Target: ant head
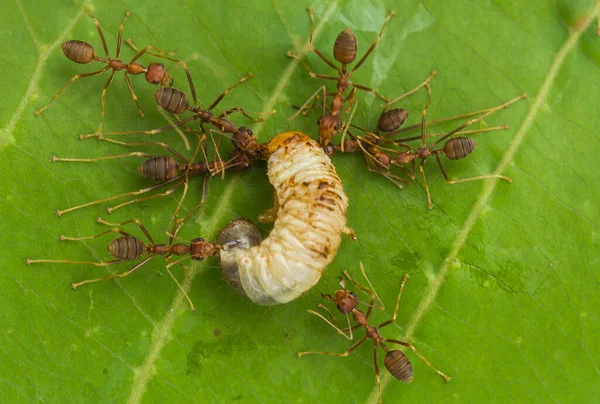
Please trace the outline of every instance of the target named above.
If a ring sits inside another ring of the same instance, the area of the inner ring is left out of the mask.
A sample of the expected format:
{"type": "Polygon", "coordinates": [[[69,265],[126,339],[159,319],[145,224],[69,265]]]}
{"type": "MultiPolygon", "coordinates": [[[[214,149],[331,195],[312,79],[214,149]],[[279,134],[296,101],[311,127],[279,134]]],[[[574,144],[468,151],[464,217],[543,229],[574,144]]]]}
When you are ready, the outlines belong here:
{"type": "Polygon", "coordinates": [[[317,122],[319,127],[320,137],[320,142],[322,147],[325,148],[329,143],[331,139],[340,129],[342,125],[339,116],[328,114],[324,114],[317,122]]]}
{"type": "Polygon", "coordinates": [[[375,159],[381,166],[385,168],[389,168],[392,162],[392,160],[390,156],[383,152],[377,152],[373,155],[375,155],[375,159]]]}
{"type": "Polygon", "coordinates": [[[163,64],[159,63],[151,63],[148,67],[145,76],[147,81],[152,84],[158,84],[169,87],[173,85],[173,79],[166,70],[163,64]]]}
{"type": "Polygon", "coordinates": [[[344,287],[344,289],[336,291],[335,297],[331,299],[334,300],[339,311],[344,314],[349,314],[358,306],[359,302],[358,298],[354,292],[347,291],[344,287]]]}
{"type": "Polygon", "coordinates": [[[238,150],[247,150],[248,148],[256,143],[256,138],[255,138],[251,129],[245,126],[241,126],[235,131],[232,136],[231,141],[234,147],[238,150]]]}
{"type": "Polygon", "coordinates": [[[196,238],[191,241],[190,246],[190,255],[192,259],[199,261],[211,256],[215,255],[216,250],[214,244],[205,240],[201,238],[196,238]]]}

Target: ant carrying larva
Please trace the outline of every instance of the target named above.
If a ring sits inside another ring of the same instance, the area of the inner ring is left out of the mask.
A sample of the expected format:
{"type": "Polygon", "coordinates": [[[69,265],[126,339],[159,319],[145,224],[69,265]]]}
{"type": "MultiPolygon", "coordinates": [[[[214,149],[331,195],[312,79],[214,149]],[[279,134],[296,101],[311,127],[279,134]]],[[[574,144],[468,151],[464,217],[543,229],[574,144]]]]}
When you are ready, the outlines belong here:
{"type": "Polygon", "coordinates": [[[295,114],[290,117],[288,121],[292,120],[306,109],[306,113],[315,106],[320,92],[323,91],[323,101],[326,105],[326,95],[334,95],[328,114],[324,111],[318,122],[321,146],[326,147],[333,136],[340,130],[348,124],[342,124],[340,113],[347,101],[350,105],[354,98],[356,90],[359,89],[373,94],[388,103],[390,99],[383,96],[374,89],[351,82],[352,73],[359,69],[378,44],[387,23],[395,14],[394,10],[388,14],[376,39],[358,62],[351,69],[347,69],[348,65],[355,60],[358,48],[358,42],[354,33],[348,28],[344,29],[336,38],[333,48],[334,59],[340,63],[341,67],[337,66],[313,46],[314,19],[312,7],[307,7],[311,24],[309,42],[310,49],[329,66],[336,70],[338,76],[325,75],[313,73],[309,66],[297,56],[288,51],[287,56],[297,60],[308,70],[310,77],[336,81],[336,92],[327,93],[325,85],[318,89],[295,114]],[[351,88],[350,94],[344,97],[344,92],[351,88]]]}
{"type": "Polygon", "coordinates": [[[360,266],[362,274],[369,285],[370,289],[360,285],[347,271],[343,271],[347,279],[364,292],[370,296],[370,301],[366,314],[357,308],[360,303],[356,293],[347,290],[343,278],[339,278],[342,289],[336,291],[334,296],[327,294],[322,294],[323,298],[334,302],[338,310],[347,317],[348,328],[342,330],[334,324],[335,320],[330,311],[322,304],[317,305],[327,312],[332,321],[328,320],[321,314],[313,310],[308,310],[309,313],[317,316],[331,326],[340,334],[352,341],[353,337],[353,330],[361,327],[365,328],[365,335],[355,343],[344,353],[322,352],[298,352],[296,356],[301,357],[307,355],[322,355],[346,357],[361,345],[369,338],[373,341],[373,356],[378,392],[379,402],[382,403],[381,388],[381,383],[377,355],[378,348],[382,348],[385,352],[384,364],[389,373],[399,381],[410,383],[413,378],[413,368],[407,356],[401,350],[390,350],[385,343],[400,345],[410,349],[431,368],[448,382],[452,379],[436,368],[409,342],[385,338],[378,332],[382,328],[395,323],[404,286],[410,276],[404,274],[397,299],[394,314],[392,318],[376,326],[370,325],[368,321],[374,307],[375,299],[379,300],[381,305],[379,309],[384,310],[383,303],[375,291],[365,272],[361,261],[360,266]],[[354,319],[355,325],[350,325],[349,314],[354,319]]]}
{"type": "MultiPolygon", "coordinates": [[[[187,192],[189,178],[199,176],[213,176],[223,172],[227,169],[246,164],[244,160],[235,155],[226,161],[221,160],[215,143],[215,160],[208,163],[208,155],[206,149],[206,136],[195,133],[198,137],[198,145],[192,157],[188,159],[168,145],[161,142],[150,142],[128,143],[105,138],[104,141],[129,147],[138,146],[158,146],[163,148],[171,154],[170,156],[158,156],[143,152],[132,152],[124,154],[93,158],[68,158],[52,156],[51,162],[85,162],[90,163],[108,160],[132,157],[143,157],[147,159],[138,167],[138,171],[143,177],[160,183],[142,189],[101,199],[64,209],[56,210],[57,216],[91,206],[108,202],[129,196],[136,196],[143,195],[167,185],[172,185],[167,191],[149,196],[136,198],[112,207],[107,207],[108,214],[122,207],[133,203],[170,195],[182,186],[184,187],[183,195],[174,214],[177,218],[179,209],[187,192]],[[200,162],[194,161],[200,150],[202,151],[204,161],[200,162]]],[[[246,127],[239,127],[240,132],[246,134],[251,130],[246,127]]]]}
{"type": "MultiPolygon", "coordinates": [[[[122,236],[113,240],[107,246],[108,251],[116,260],[95,262],[48,259],[26,259],[26,265],[38,263],[53,263],[83,265],[89,265],[104,267],[142,259],[127,271],[104,277],[72,283],[71,288],[75,289],[83,285],[100,281],[126,277],[140,268],[157,256],[163,255],[165,260],[174,264],[181,265],[184,269],[188,269],[177,261],[169,260],[172,255],[178,256],[189,255],[192,260],[201,260],[215,255],[222,246],[215,247],[212,243],[208,243],[198,237],[187,244],[172,244],[179,228],[177,222],[169,240],[169,244],[156,244],[148,231],[137,218],[120,223],[111,223],[97,217],[97,223],[116,227],[92,236],[80,237],[73,237],[59,236],[60,241],[80,241],[94,239],[110,234],[118,233],[122,236]],[[138,238],[124,231],[122,227],[133,222],[139,227],[150,243],[146,244],[138,238]]],[[[194,305],[184,289],[170,271],[170,265],[165,268],[169,275],[176,283],[186,298],[192,310],[196,310],[194,305]]]]}

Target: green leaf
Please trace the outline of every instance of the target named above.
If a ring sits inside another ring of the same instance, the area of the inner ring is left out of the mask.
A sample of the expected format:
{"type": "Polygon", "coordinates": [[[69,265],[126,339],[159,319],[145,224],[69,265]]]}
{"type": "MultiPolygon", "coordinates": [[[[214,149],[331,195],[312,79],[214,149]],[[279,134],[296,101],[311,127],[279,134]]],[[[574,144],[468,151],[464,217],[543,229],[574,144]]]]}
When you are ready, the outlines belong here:
{"type": "MultiPolygon", "coordinates": [[[[378,351],[384,402],[593,402],[600,387],[600,323],[596,317],[600,242],[598,236],[600,188],[597,173],[600,39],[594,23],[579,37],[594,1],[414,1],[373,3],[361,0],[314,5],[317,32],[314,45],[330,58],[335,35],[348,25],[357,34],[360,55],[375,38],[389,9],[397,8],[376,50],[355,75],[355,81],[393,97],[411,89],[436,69],[428,120],[495,106],[526,91],[530,98],[485,119],[483,126],[510,124],[511,130],[477,135],[478,149],[465,160],[443,162],[452,180],[498,172],[513,178],[512,184],[487,180],[447,186],[433,158],[424,165],[434,205],[427,209],[422,178],[401,190],[381,176],[367,171],[359,154],[333,157],[350,199],[348,222],[358,235],[356,243],[345,239],[336,258],[317,287],[290,304],[261,308],[239,297],[221,279],[214,259],[175,273],[197,308],[193,313],[159,257],[124,279],[93,284],[71,291],[69,283],[107,275],[104,268],[62,264],[24,265],[25,257],[91,261],[110,260],[105,248],[109,237],[78,242],[58,241],[59,235],[88,236],[107,229],[93,221],[98,216],[117,222],[139,217],[158,243],[168,241],[164,232],[181,193],[128,206],[108,216],[102,204],[56,217],[53,211],[149,186],[137,175],[138,157],[93,163],[50,163],[51,156],[88,158],[128,153],[123,147],[78,138],[78,134],[95,132],[99,122],[101,89],[109,75],[78,80],[38,118],[33,115],[75,74],[95,68],[72,63],[61,53],[60,43],[71,38],[87,41],[103,56],[99,34],[79,3],[18,1],[4,5],[0,18],[3,94],[0,111],[1,215],[4,224],[1,239],[0,374],[2,402],[231,402],[288,402],[377,401],[377,393],[370,341],[345,358],[295,355],[300,351],[343,352],[352,344],[306,310],[321,302],[320,292],[334,293],[343,268],[358,276],[361,260],[387,309],[373,314],[373,324],[390,318],[403,273],[412,275],[404,290],[397,323],[381,331],[386,338],[408,340],[439,369],[453,377],[447,384],[408,350],[416,374],[412,385],[390,379],[378,351]]],[[[199,99],[205,106],[250,70],[254,78],[230,93],[219,107],[242,106],[251,112],[277,109],[278,113],[254,128],[262,142],[285,130],[301,130],[316,136],[317,112],[289,123],[285,119],[322,84],[284,54],[289,50],[306,55],[306,62],[318,73],[333,74],[307,47],[309,20],[304,6],[293,2],[149,2],[98,2],[90,6],[103,28],[112,55],[124,11],[132,11],[123,33],[141,47],[149,43],[188,61],[199,99]]],[[[211,181],[205,213],[198,224],[185,225],[180,237],[214,239],[219,229],[238,215],[254,219],[273,202],[264,164],[211,181]]],[[[152,99],[154,88],[135,75],[130,77],[146,117],[140,118],[120,72],[107,92],[105,130],[153,129],[167,125],[152,99]]],[[[367,129],[375,126],[382,102],[360,93],[354,123],[367,129]]],[[[422,90],[399,105],[411,111],[410,124],[418,122],[426,97],[422,90]]],[[[178,134],[169,132],[153,137],[135,137],[136,141],[164,141],[189,157],[178,134]]],[[[192,179],[184,210],[192,209],[202,198],[201,180],[192,179]]],[[[174,66],[175,85],[188,92],[183,70],[174,66]]],[[[164,154],[160,148],[141,146],[132,150],[164,154]]],[[[125,45],[121,57],[127,61],[135,54],[125,45]]],[[[432,131],[453,129],[452,124],[430,127],[432,131]]],[[[229,154],[230,147],[224,139],[221,151],[229,154]]],[[[126,271],[125,263],[110,271],[126,271]]]]}

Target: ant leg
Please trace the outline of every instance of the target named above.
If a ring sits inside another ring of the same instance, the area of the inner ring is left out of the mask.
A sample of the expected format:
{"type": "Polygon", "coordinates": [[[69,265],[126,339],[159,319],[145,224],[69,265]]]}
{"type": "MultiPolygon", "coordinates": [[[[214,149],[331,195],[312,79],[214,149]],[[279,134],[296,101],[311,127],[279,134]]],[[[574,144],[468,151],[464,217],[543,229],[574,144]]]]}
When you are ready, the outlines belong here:
{"type": "Polygon", "coordinates": [[[445,135],[429,146],[429,148],[432,148],[454,134],[469,126],[502,109],[508,108],[512,104],[527,97],[526,94],[522,94],[517,97],[498,106],[489,109],[484,113],[476,118],[470,120],[461,125],[457,128],[449,132],[445,135]]]}
{"type": "Polygon", "coordinates": [[[377,328],[382,328],[386,326],[395,322],[398,313],[400,301],[404,286],[410,275],[406,274],[405,274],[401,283],[400,290],[397,299],[397,301],[393,317],[391,319],[384,322],[377,326],[377,328]]]}
{"type": "MultiPolygon", "coordinates": [[[[308,71],[311,78],[316,78],[328,80],[338,80],[338,77],[336,76],[325,75],[319,74],[314,73],[306,63],[296,55],[288,51],[289,52],[285,55],[288,57],[299,61],[307,70],[308,71]]],[[[322,56],[319,51],[313,48],[311,49],[320,56],[322,57],[322,56]]],[[[339,71],[339,70],[335,65],[331,64],[330,64],[333,68],[339,71]]]]}
{"type": "MultiPolygon", "coordinates": [[[[296,118],[299,114],[303,112],[304,109],[308,106],[311,101],[316,100],[310,108],[307,108],[309,111],[313,109],[320,92],[322,92],[326,95],[326,88],[327,87],[323,86],[318,88],[316,92],[312,95],[307,100],[295,113],[286,120],[286,122],[290,122],[296,118]]],[[[324,101],[324,107],[325,105],[325,99],[324,101]]]]}
{"type": "Polygon", "coordinates": [[[299,357],[303,357],[301,356],[312,354],[325,355],[341,357],[346,357],[363,343],[367,339],[367,335],[365,335],[353,345],[347,351],[343,353],[321,352],[298,352],[297,355],[299,357]]]}
{"type": "MultiPolygon", "coordinates": [[[[181,285],[171,272],[169,268],[166,268],[166,270],[171,277],[177,285],[187,300],[190,307],[191,311],[196,311],[195,307],[191,299],[188,295],[184,288],[181,285]]],[[[186,267],[181,264],[177,264],[183,266],[185,269],[186,267]]]]}
{"type": "Polygon", "coordinates": [[[360,262],[361,271],[367,282],[371,288],[371,290],[359,284],[357,280],[350,275],[347,270],[343,272],[347,279],[360,289],[371,296],[371,301],[369,305],[369,308],[367,312],[366,317],[368,319],[374,306],[374,302],[375,298],[380,301],[381,306],[376,309],[381,310],[385,309],[384,305],[382,301],[376,292],[373,286],[370,281],[366,275],[362,262],[360,262]]]}
{"type": "Polygon", "coordinates": [[[70,212],[86,207],[99,204],[120,198],[128,196],[134,196],[146,193],[170,183],[175,181],[180,177],[176,177],[172,179],[140,190],[126,193],[110,197],[103,199],[97,200],[62,210],[56,210],[56,215],[60,217],[64,214],[70,212]]]}
{"type": "Polygon", "coordinates": [[[52,156],[51,162],[58,162],[56,161],[65,162],[94,162],[112,159],[115,159],[131,157],[140,157],[151,158],[156,156],[142,152],[132,152],[126,154],[116,155],[101,157],[85,159],[86,158],[63,158],[52,156]]]}
{"type": "MultiPolygon", "coordinates": [[[[110,143],[115,144],[127,147],[148,146],[156,146],[161,147],[165,149],[171,153],[176,159],[183,163],[188,163],[188,160],[182,155],[168,145],[162,142],[123,142],[101,136],[100,135],[99,140],[110,143]]],[[[140,156],[151,158],[157,156],[153,155],[140,152],[134,152],[139,153],[140,156]]],[[[98,160],[116,157],[117,156],[111,156],[109,157],[98,158],[98,160]]],[[[129,154],[134,155],[134,153],[129,154]]],[[[127,156],[126,154],[122,156],[127,156]]]]}
{"type": "MultiPolygon", "coordinates": [[[[521,100],[527,97],[527,94],[523,94],[518,97],[505,103],[500,106],[493,107],[481,110],[440,119],[435,120],[431,120],[426,123],[426,126],[433,124],[441,123],[453,120],[468,118],[479,114],[483,114],[478,120],[487,116],[491,113],[495,112],[499,110],[507,107],[513,103],[517,101],[521,100]]],[[[388,133],[387,135],[390,136],[411,130],[421,126],[420,122],[419,124],[410,125],[397,130],[397,131],[388,133]]],[[[463,126],[452,132],[452,134],[462,130],[464,127],[469,126],[475,122],[471,122],[470,124],[463,126]]],[[[408,138],[400,139],[402,141],[407,141],[419,139],[419,137],[412,137],[408,138]]]]}
{"type": "Polygon", "coordinates": [[[309,45],[312,51],[331,67],[339,72],[339,68],[332,62],[328,59],[319,51],[313,46],[314,21],[313,10],[312,12],[312,7],[308,6],[307,9],[310,19],[310,30],[309,45]]]}
{"type": "Polygon", "coordinates": [[[34,263],[59,263],[66,264],[87,265],[91,265],[101,267],[107,266],[120,263],[125,262],[125,260],[117,260],[106,262],[92,262],[82,261],[60,260],[44,259],[32,260],[26,257],[26,265],[30,265],[34,263]]]}
{"type": "Polygon", "coordinates": [[[376,39],[371,45],[364,55],[363,56],[356,64],[351,70],[351,73],[355,72],[364,62],[375,48],[380,40],[380,39],[389,20],[395,15],[395,11],[391,10],[390,12],[384,21],[384,22],[380,31],[376,39]]]}
{"type": "Polygon", "coordinates": [[[430,209],[432,208],[432,204],[431,200],[430,193],[427,182],[423,167],[424,163],[426,159],[424,157],[419,165],[419,169],[422,175],[426,192],[427,196],[427,200],[428,208],[430,209]]]}
{"type": "MultiPolygon", "coordinates": [[[[344,142],[346,134],[347,133],[350,126],[355,113],[358,106],[358,102],[356,101],[350,101],[350,105],[349,103],[348,108],[349,109],[351,104],[354,103],[354,106],[342,124],[343,130],[340,139],[341,151],[344,152],[344,142]]],[[[320,139],[320,143],[322,143],[323,139],[320,139]]]]}
{"type": "Polygon", "coordinates": [[[243,108],[239,107],[233,107],[235,108],[228,109],[222,112],[219,116],[219,118],[228,117],[231,113],[238,112],[245,116],[247,118],[255,122],[263,122],[264,118],[263,117],[257,118],[252,117],[250,114],[261,115],[267,116],[272,115],[277,112],[275,110],[264,112],[246,112],[243,108]]]}
{"type": "MultiPolygon", "coordinates": [[[[322,304],[318,304],[318,307],[324,309],[333,321],[330,321],[323,316],[319,313],[313,310],[308,309],[307,312],[311,314],[316,315],[332,327],[341,335],[350,340],[354,339],[353,338],[353,330],[361,326],[360,323],[354,326],[350,326],[350,322],[348,314],[346,314],[346,318],[348,323],[348,327],[342,330],[335,324],[335,319],[329,310],[322,304]],[[345,333],[349,331],[349,335],[345,333]]],[[[326,299],[336,301],[329,295],[323,295],[322,293],[322,297],[326,299]]]]}
{"type": "Polygon", "coordinates": [[[124,74],[125,78],[125,81],[132,97],[135,103],[139,113],[141,117],[144,117],[144,114],[140,106],[137,95],[135,93],[131,84],[127,71],[126,70],[124,74]]]}
{"type": "Polygon", "coordinates": [[[512,182],[512,179],[508,177],[499,174],[495,174],[479,176],[472,177],[455,180],[450,180],[442,164],[439,154],[435,154],[436,158],[441,171],[445,179],[448,184],[455,184],[469,181],[485,179],[498,178],[506,181],[510,183],[512,182]]]}
{"type": "MultiPolygon", "coordinates": [[[[509,125],[503,125],[501,126],[497,126],[485,128],[469,130],[461,131],[460,134],[463,135],[468,135],[495,131],[508,130],[510,129],[509,125]]],[[[446,135],[447,132],[437,132],[439,133],[426,134],[426,138],[436,137],[446,135]]],[[[420,138],[420,135],[416,139],[410,138],[397,140],[402,141],[415,140],[420,138]]],[[[394,140],[393,143],[398,144],[403,144],[401,143],[397,143],[394,140]]]]}
{"type": "Polygon", "coordinates": [[[129,11],[127,11],[119,27],[119,31],[118,35],[115,59],[118,59],[120,53],[122,41],[122,36],[124,23],[131,14],[129,11]]]}
{"type": "MultiPolygon", "coordinates": [[[[115,226],[122,227],[130,223],[135,223],[141,230],[145,235],[150,242],[150,243],[154,245],[155,243],[148,231],[138,219],[131,219],[124,222],[118,223],[111,223],[104,220],[100,217],[99,216],[96,220],[97,223],[111,226],[115,226]]],[[[121,234],[128,235],[127,233],[121,232],[121,234]]]]}
{"type": "Polygon", "coordinates": [[[210,111],[216,107],[229,92],[237,87],[252,77],[252,73],[248,73],[248,74],[240,79],[237,83],[223,91],[217,98],[210,106],[207,110],[210,111]]]}
{"type": "Polygon", "coordinates": [[[373,355],[374,364],[376,379],[378,390],[379,403],[382,404],[381,385],[380,373],[378,364],[377,355],[378,342],[374,338],[373,343],[373,350],[374,348],[373,355]]]}
{"type": "Polygon", "coordinates": [[[153,255],[144,259],[144,260],[137,264],[132,268],[125,272],[105,277],[95,279],[80,281],[82,282],[72,283],[72,288],[75,289],[85,284],[117,278],[122,278],[129,275],[138,269],[152,259],[155,256],[153,255]]]}
{"type": "Polygon", "coordinates": [[[103,120],[105,113],[105,97],[107,90],[108,86],[110,85],[113,80],[114,76],[116,72],[117,71],[113,70],[110,75],[107,81],[102,90],[101,101],[101,114],[100,123],[98,129],[97,128],[97,133],[101,133],[102,131],[103,120]]]}
{"type": "Polygon", "coordinates": [[[396,340],[382,338],[382,342],[385,342],[397,344],[410,348],[413,352],[431,368],[437,372],[440,376],[444,378],[446,382],[450,382],[451,378],[444,373],[440,371],[431,364],[413,345],[407,342],[396,340]]]}
{"type": "MultiPolygon", "coordinates": [[[[137,198],[127,201],[115,206],[106,208],[107,213],[111,214],[112,212],[130,204],[144,201],[156,198],[170,195],[176,191],[180,186],[184,184],[184,179],[182,181],[176,184],[168,190],[162,193],[155,194],[147,197],[137,198]]],[[[172,180],[163,182],[155,186],[149,188],[158,188],[158,186],[166,185],[166,183],[181,179],[182,175],[173,178],[172,180]]],[[[146,190],[135,191],[136,193],[129,193],[135,195],[140,192],[146,190]]]]}
{"type": "Polygon", "coordinates": [[[398,101],[407,97],[415,93],[420,89],[428,84],[432,78],[433,78],[437,75],[437,71],[432,71],[432,72],[425,81],[420,84],[411,90],[407,92],[388,102],[384,109],[384,111],[388,109],[390,106],[398,101]]]}
{"type": "Polygon", "coordinates": [[[52,99],[50,102],[38,110],[33,114],[38,117],[46,109],[60,96],[67,87],[75,81],[81,78],[94,76],[99,75],[105,72],[111,68],[107,66],[100,70],[88,73],[78,74],[72,77],[58,92],[52,99]]]}
{"type": "MultiPolygon", "coordinates": [[[[106,56],[108,60],[112,60],[111,59],[109,55],[107,44],[102,31],[101,26],[99,22],[91,13],[87,12],[89,16],[93,21],[98,31],[106,56]]],[[[127,13],[126,15],[125,19],[127,17],[127,13]]]]}
{"type": "MultiPolygon", "coordinates": [[[[167,228],[169,228],[172,222],[175,222],[176,226],[180,210],[184,200],[187,194],[189,181],[189,177],[192,165],[193,164],[188,164],[188,168],[185,172],[183,182],[184,187],[181,198],[179,200],[176,208],[168,224],[167,228]]],[[[194,161],[200,149],[202,144],[202,140],[200,138],[195,151],[190,160],[192,162],[194,161]]]]}
{"type": "Polygon", "coordinates": [[[193,120],[199,119],[199,115],[193,115],[172,125],[166,126],[161,128],[150,130],[128,131],[119,131],[102,133],[84,134],[79,135],[80,140],[92,137],[102,137],[102,135],[109,135],[113,136],[138,134],[143,135],[154,135],[160,133],[180,127],[193,120]]]}

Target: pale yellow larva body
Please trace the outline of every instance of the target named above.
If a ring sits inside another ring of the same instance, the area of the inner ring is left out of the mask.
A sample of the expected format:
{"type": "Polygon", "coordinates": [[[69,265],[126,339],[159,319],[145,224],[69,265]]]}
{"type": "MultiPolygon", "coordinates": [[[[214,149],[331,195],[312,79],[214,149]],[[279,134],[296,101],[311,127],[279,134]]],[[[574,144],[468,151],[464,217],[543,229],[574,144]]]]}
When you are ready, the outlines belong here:
{"type": "Polygon", "coordinates": [[[278,205],[277,216],[272,231],[260,244],[247,249],[237,249],[235,253],[239,278],[244,294],[257,304],[271,305],[289,302],[308,290],[317,283],[326,267],[331,263],[340,245],[342,233],[349,230],[346,226],[346,213],[348,201],[341,182],[330,160],[317,143],[304,134],[296,132],[286,132],[278,135],[269,143],[268,178],[275,189],[278,205]]]}

